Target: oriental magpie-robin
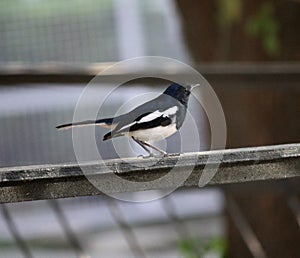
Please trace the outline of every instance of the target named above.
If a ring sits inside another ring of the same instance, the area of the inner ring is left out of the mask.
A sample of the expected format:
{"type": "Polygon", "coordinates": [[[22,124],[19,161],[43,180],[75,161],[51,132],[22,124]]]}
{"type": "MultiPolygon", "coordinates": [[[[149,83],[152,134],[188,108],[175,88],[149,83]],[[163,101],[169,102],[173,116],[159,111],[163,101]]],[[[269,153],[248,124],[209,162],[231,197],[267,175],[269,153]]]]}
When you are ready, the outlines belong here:
{"type": "Polygon", "coordinates": [[[130,137],[152,156],[152,154],[148,148],[149,147],[157,151],[162,154],[167,155],[166,152],[150,144],[149,141],[159,141],[168,137],[175,133],[183,124],[186,114],[188,102],[191,91],[194,87],[199,86],[199,84],[184,86],[173,82],[163,93],[156,98],[145,103],[139,106],[127,113],[113,118],[107,118],[95,120],[90,120],[79,122],[60,125],[56,127],[59,130],[82,126],[100,125],[101,126],[112,130],[103,136],[104,141],[115,137],[124,136],[130,137]]]}

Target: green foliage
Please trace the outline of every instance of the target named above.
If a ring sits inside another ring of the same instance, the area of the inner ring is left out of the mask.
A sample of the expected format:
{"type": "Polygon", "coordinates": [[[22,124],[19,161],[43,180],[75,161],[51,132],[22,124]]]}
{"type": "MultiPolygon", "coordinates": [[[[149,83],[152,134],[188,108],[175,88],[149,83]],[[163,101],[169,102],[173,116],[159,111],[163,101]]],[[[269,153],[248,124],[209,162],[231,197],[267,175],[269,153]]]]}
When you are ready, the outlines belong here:
{"type": "Polygon", "coordinates": [[[219,23],[221,27],[230,27],[232,24],[233,23],[239,20],[242,12],[242,0],[218,0],[218,17],[219,23]]]}
{"type": "Polygon", "coordinates": [[[274,5],[270,2],[265,2],[261,5],[260,9],[254,17],[248,21],[246,29],[249,35],[255,37],[260,37],[262,40],[263,47],[270,56],[273,56],[278,54],[280,50],[279,33],[279,24],[274,14],[275,10],[274,5]]]}
{"type": "Polygon", "coordinates": [[[213,252],[217,254],[222,258],[228,258],[228,246],[227,242],[224,238],[218,237],[213,239],[207,244],[206,249],[206,251],[211,252],[213,252]]]}
{"type": "MultiPolygon", "coordinates": [[[[275,16],[275,9],[274,4],[270,1],[264,1],[261,6],[255,15],[247,21],[246,26],[246,31],[250,37],[259,37],[262,41],[263,47],[269,56],[276,56],[280,51],[279,28],[279,23],[275,16]]],[[[243,12],[242,0],[218,0],[218,17],[219,26],[224,30],[229,30],[234,22],[238,22],[243,12]]]]}
{"type": "Polygon", "coordinates": [[[211,240],[207,243],[202,243],[201,240],[197,239],[190,239],[184,240],[179,243],[180,249],[185,258],[203,258],[212,253],[218,257],[223,258],[228,258],[228,247],[227,243],[225,239],[221,237],[216,237],[211,240]]]}
{"type": "Polygon", "coordinates": [[[179,243],[180,247],[180,249],[185,258],[196,258],[201,257],[201,250],[198,251],[196,247],[200,245],[200,241],[198,240],[192,239],[188,239],[190,240],[184,240],[179,243]]]}

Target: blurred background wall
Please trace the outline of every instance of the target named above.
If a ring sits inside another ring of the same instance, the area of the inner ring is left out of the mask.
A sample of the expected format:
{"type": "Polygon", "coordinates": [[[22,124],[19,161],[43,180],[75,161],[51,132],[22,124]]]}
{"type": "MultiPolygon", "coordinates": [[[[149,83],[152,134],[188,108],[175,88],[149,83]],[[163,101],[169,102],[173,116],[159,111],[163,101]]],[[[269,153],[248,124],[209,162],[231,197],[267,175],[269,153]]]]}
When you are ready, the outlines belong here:
{"type": "Polygon", "coordinates": [[[176,0],[178,7],[183,18],[184,30],[187,44],[194,59],[200,62],[207,61],[253,61],[257,62],[278,61],[299,61],[300,57],[300,43],[299,28],[300,22],[299,17],[300,7],[298,1],[278,0],[233,0],[227,1],[223,0],[198,2],[192,1],[176,0]]]}
{"type": "MultiPolygon", "coordinates": [[[[299,119],[300,109],[299,101],[300,97],[299,82],[299,67],[293,72],[284,68],[290,64],[298,64],[300,56],[300,1],[250,1],[246,0],[218,1],[185,1],[177,0],[178,6],[183,19],[184,31],[192,58],[198,62],[237,62],[241,67],[242,63],[255,62],[259,72],[250,76],[245,75],[235,80],[211,81],[220,99],[225,113],[228,131],[227,146],[233,147],[262,145],[295,142],[299,142],[300,136],[300,123],[299,119]],[[268,65],[282,62],[278,69],[273,70],[266,81],[261,74],[268,73],[268,65]],[[297,79],[289,77],[290,72],[296,74],[297,79]]],[[[239,187],[226,189],[227,196],[235,199],[261,244],[265,253],[254,254],[250,249],[238,228],[231,214],[228,218],[229,223],[230,257],[276,257],[299,256],[300,251],[297,245],[289,244],[299,240],[299,226],[292,218],[290,197],[299,184],[294,185],[287,182],[265,191],[260,191],[256,184],[246,189],[239,187]],[[283,187],[283,193],[277,191],[283,187]]]]}
{"type": "MultiPolygon", "coordinates": [[[[59,82],[53,74],[62,76],[68,71],[68,78],[80,78],[82,71],[90,73],[90,67],[96,63],[105,65],[128,58],[145,55],[154,55],[174,58],[192,65],[206,77],[220,98],[225,114],[228,128],[227,147],[239,147],[296,142],[300,140],[299,104],[300,12],[300,2],[296,0],[205,0],[201,1],[167,0],[144,1],[132,0],[1,0],[0,8],[0,167],[76,161],[72,148],[71,133],[58,134],[53,126],[72,119],[74,107],[88,80],[84,79],[78,82],[66,83],[59,82]],[[37,79],[42,70],[45,74],[44,81],[37,79]]],[[[255,257],[243,235],[236,226],[237,222],[230,212],[226,213],[227,225],[224,219],[224,201],[221,193],[217,190],[209,192],[194,190],[186,195],[180,193],[172,197],[176,207],[186,202],[188,212],[178,215],[181,209],[166,210],[168,203],[163,200],[157,204],[127,206],[119,203],[126,221],[138,236],[152,234],[150,239],[141,240],[145,253],[153,257],[189,256],[195,245],[205,249],[206,245],[221,244],[226,234],[224,226],[228,225],[229,257],[255,257]],[[194,228],[191,234],[177,233],[177,214],[184,225],[188,224],[189,231],[194,228]],[[169,230],[167,235],[152,229],[154,224],[166,226],[169,230]],[[130,221],[131,212],[134,208],[137,216],[130,221]],[[151,239],[161,239],[151,246],[151,239]],[[145,222],[139,222],[138,217],[145,217],[145,222]],[[217,204],[212,208],[208,203],[217,204]],[[149,213],[151,218],[145,216],[149,213]]],[[[227,204],[233,199],[261,243],[267,257],[300,257],[299,246],[291,243],[299,243],[299,228],[294,214],[287,203],[295,187],[285,182],[262,192],[256,185],[224,188],[227,204]]],[[[52,205],[42,201],[28,204],[11,204],[6,207],[34,257],[76,257],[77,253],[67,240],[52,205]],[[43,227],[43,223],[48,223],[50,227],[43,227]]],[[[79,199],[58,200],[81,245],[95,257],[102,251],[112,255],[113,247],[108,244],[117,236],[121,247],[114,253],[115,257],[123,257],[124,251],[130,258],[132,251],[117,223],[110,223],[114,217],[110,214],[104,222],[99,219],[109,208],[102,199],[79,199]],[[76,232],[76,225],[82,220],[92,222],[82,225],[76,232]],[[96,238],[104,244],[97,248],[98,243],[96,238]]],[[[155,86],[142,83],[138,85],[126,85],[107,107],[107,115],[115,108],[123,104],[125,99],[151,91],[160,92],[166,85],[155,86]]],[[[7,227],[6,217],[2,214],[0,232],[0,257],[22,257],[19,248],[7,227]]],[[[95,96],[100,98],[114,85],[102,84],[95,90],[95,96]]],[[[204,137],[209,135],[207,125],[201,126],[205,116],[200,114],[198,121],[204,137]]],[[[109,143],[101,146],[109,154],[106,158],[113,157],[109,143]]],[[[203,150],[209,146],[209,139],[203,139],[203,150]]],[[[97,104],[97,97],[90,106],[97,104]]]]}

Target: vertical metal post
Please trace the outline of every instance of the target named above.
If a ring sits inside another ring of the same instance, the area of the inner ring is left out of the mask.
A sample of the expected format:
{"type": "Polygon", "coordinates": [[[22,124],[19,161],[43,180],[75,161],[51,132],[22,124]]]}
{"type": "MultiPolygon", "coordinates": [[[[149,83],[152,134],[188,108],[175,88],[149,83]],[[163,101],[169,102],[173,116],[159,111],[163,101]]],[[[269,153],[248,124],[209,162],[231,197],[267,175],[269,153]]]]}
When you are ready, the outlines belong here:
{"type": "Polygon", "coordinates": [[[25,258],[32,258],[33,256],[28,246],[25,241],[20,234],[15,223],[14,222],[12,217],[11,216],[7,206],[5,205],[7,204],[1,204],[0,206],[3,216],[12,235],[15,240],[17,245],[25,258]]]}
{"type": "Polygon", "coordinates": [[[55,213],[60,224],[71,246],[73,247],[79,258],[90,258],[90,255],[85,251],[77,237],[63,212],[57,200],[49,200],[48,202],[49,204],[52,208],[55,213]]]}
{"type": "Polygon", "coordinates": [[[107,204],[111,213],[112,216],[118,225],[124,236],[128,244],[130,249],[135,257],[140,258],[147,258],[146,254],[140,245],[137,238],[132,229],[128,223],[126,223],[124,216],[116,200],[115,200],[111,198],[106,198],[107,204]]]}

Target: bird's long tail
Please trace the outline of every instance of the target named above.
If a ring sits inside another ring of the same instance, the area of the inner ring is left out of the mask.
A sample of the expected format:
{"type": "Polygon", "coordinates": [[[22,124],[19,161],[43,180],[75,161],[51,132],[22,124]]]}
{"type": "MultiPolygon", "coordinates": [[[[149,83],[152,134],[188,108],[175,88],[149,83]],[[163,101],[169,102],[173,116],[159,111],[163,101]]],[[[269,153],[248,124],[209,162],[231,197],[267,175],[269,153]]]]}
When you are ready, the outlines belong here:
{"type": "Polygon", "coordinates": [[[57,129],[60,130],[66,130],[75,127],[90,126],[95,125],[99,125],[103,127],[112,129],[115,125],[114,120],[113,118],[104,118],[106,119],[93,120],[89,120],[73,123],[64,124],[56,126],[57,129]]]}

